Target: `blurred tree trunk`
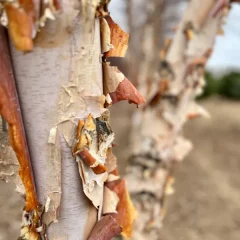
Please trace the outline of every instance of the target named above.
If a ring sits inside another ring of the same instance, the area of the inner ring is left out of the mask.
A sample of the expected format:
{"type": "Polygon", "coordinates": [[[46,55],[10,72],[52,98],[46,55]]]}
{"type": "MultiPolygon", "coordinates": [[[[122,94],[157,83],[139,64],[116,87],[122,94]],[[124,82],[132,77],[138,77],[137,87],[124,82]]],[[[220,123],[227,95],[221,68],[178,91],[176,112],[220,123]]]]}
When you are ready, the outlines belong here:
{"type": "MultiPolygon", "coordinates": [[[[129,78],[137,84],[143,80],[140,79],[153,79],[158,67],[160,50],[164,45],[164,38],[167,36],[172,35],[172,28],[179,20],[182,14],[179,10],[179,6],[185,2],[184,0],[180,1],[174,0],[164,1],[166,0],[149,0],[147,5],[145,1],[129,0],[131,1],[127,1],[126,10],[128,21],[128,27],[131,34],[130,45],[128,55],[129,65],[134,65],[134,68],[130,67],[127,71],[129,72],[129,78]]],[[[147,89],[143,88],[140,89],[143,93],[147,91],[147,89]]]]}
{"type": "MultiPolygon", "coordinates": [[[[147,101],[146,105],[142,110],[135,113],[133,117],[131,144],[132,153],[126,175],[129,190],[137,209],[140,214],[136,221],[133,239],[159,239],[160,233],[161,221],[164,215],[164,204],[165,195],[174,192],[172,187],[173,181],[172,173],[174,165],[183,159],[192,147],[191,142],[183,137],[183,125],[187,120],[200,116],[208,116],[207,112],[193,100],[201,93],[204,82],[203,76],[204,72],[204,67],[211,53],[215,38],[222,24],[222,20],[228,9],[228,5],[217,0],[205,1],[192,0],[188,4],[187,8],[172,40],[160,41],[156,40],[162,37],[161,33],[168,28],[162,24],[163,18],[168,19],[167,15],[162,14],[167,5],[160,1],[153,1],[149,4],[138,2],[143,12],[136,10],[135,15],[146,16],[142,22],[139,17],[130,17],[139,22],[134,39],[134,28],[133,26],[132,49],[130,59],[137,67],[132,69],[132,74],[136,80],[139,89],[147,101]],[[163,46],[161,51],[159,50],[161,45],[163,46]]],[[[170,13],[180,11],[171,5],[175,1],[169,1],[170,13]]],[[[135,9],[133,0],[131,9],[135,9]]]]}

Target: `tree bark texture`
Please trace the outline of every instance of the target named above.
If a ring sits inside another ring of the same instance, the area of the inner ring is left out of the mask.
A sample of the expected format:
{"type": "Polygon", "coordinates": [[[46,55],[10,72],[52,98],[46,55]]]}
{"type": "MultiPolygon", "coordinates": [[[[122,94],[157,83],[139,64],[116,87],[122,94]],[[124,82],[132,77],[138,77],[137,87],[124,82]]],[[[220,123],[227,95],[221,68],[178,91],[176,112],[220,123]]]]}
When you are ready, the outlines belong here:
{"type": "MultiPolygon", "coordinates": [[[[157,68],[159,64],[159,58],[160,50],[164,45],[164,37],[167,35],[171,35],[174,24],[176,24],[182,15],[182,13],[177,10],[180,4],[186,1],[168,0],[170,1],[160,0],[161,1],[153,0],[147,2],[140,0],[132,0],[127,2],[126,6],[127,8],[128,28],[131,35],[129,47],[129,51],[127,56],[129,64],[132,64],[136,67],[127,69],[129,74],[129,78],[134,80],[135,84],[137,84],[145,79],[152,79],[156,74],[157,68]],[[137,17],[141,15],[141,18],[137,17]]],[[[140,84],[141,92],[144,93],[148,90],[140,84]]]]}
{"type": "MultiPolygon", "coordinates": [[[[35,196],[34,215],[30,210],[26,202],[26,210],[23,214],[21,240],[30,240],[49,239],[53,240],[102,239],[108,240],[120,233],[127,237],[131,236],[133,222],[136,214],[127,190],[125,182],[118,174],[116,157],[112,153],[114,135],[109,122],[109,111],[106,107],[122,100],[127,100],[138,105],[144,103],[144,99],[126,77],[114,66],[110,66],[109,57],[124,57],[128,44],[129,36],[109,17],[108,6],[109,1],[63,0],[62,5],[57,1],[38,1],[6,2],[0,3],[2,19],[6,18],[4,24],[8,26],[8,31],[11,38],[11,52],[23,117],[33,170],[33,175],[29,165],[23,167],[16,151],[21,168],[30,176],[34,175],[36,181],[37,197],[34,191],[34,182],[32,178],[29,192],[25,180],[23,184],[26,190],[26,199],[31,194],[35,196]],[[45,21],[48,17],[53,21],[45,21]],[[62,13],[57,15],[61,8],[62,13]]],[[[3,104],[6,99],[4,95],[0,99],[1,110],[13,107],[9,103],[3,104]]],[[[10,88],[0,88],[7,95],[10,88]]],[[[22,146],[22,152],[27,151],[27,147],[22,146]]],[[[11,130],[12,122],[8,121],[11,130]]],[[[24,130],[21,136],[24,140],[24,130]]],[[[10,64],[7,71],[11,70],[10,64]]],[[[1,111],[5,117],[5,112],[1,111]]]]}
{"type": "MultiPolygon", "coordinates": [[[[166,41],[165,46],[160,52],[159,64],[157,67],[157,74],[152,74],[147,67],[141,67],[138,79],[139,90],[141,89],[147,101],[146,106],[140,111],[133,116],[131,143],[133,151],[129,161],[126,177],[128,183],[128,187],[136,207],[140,214],[135,223],[135,227],[134,234],[132,239],[159,239],[161,223],[165,211],[164,206],[165,196],[173,192],[172,185],[174,181],[172,174],[175,164],[182,160],[188,153],[192,147],[192,143],[183,137],[183,125],[188,119],[192,119],[199,116],[204,116],[208,117],[208,113],[200,106],[195,101],[195,97],[201,93],[204,82],[204,67],[211,53],[215,38],[222,24],[223,18],[228,10],[228,5],[223,5],[218,9],[219,1],[201,1],[193,0],[189,2],[181,22],[172,41],[166,41]]],[[[142,41],[142,48],[145,54],[144,58],[140,58],[143,64],[149,64],[158,50],[152,47],[154,36],[151,31],[144,34],[145,41],[142,41]]]]}
{"type": "MultiPolygon", "coordinates": [[[[101,96],[103,91],[102,80],[102,68],[100,56],[100,37],[99,22],[97,19],[94,24],[89,21],[88,25],[96,26],[88,31],[84,28],[84,22],[86,19],[80,17],[80,2],[75,0],[65,0],[62,2],[64,11],[55,21],[49,21],[43,30],[40,32],[35,41],[35,47],[32,52],[25,54],[16,50],[13,46],[11,47],[14,68],[27,136],[34,173],[39,201],[43,206],[47,201],[51,201],[50,205],[49,214],[45,220],[47,225],[51,221],[56,221],[50,224],[47,231],[48,239],[69,240],[86,239],[97,220],[97,211],[83,193],[82,185],[78,170],[77,163],[73,158],[71,149],[66,140],[65,132],[70,131],[72,134],[72,126],[63,122],[57,131],[56,138],[56,142],[48,139],[51,135],[50,130],[55,128],[59,123],[59,109],[68,104],[76,104],[73,95],[60,98],[71,84],[73,91],[76,87],[78,93],[83,93],[83,96],[94,97],[101,96]],[[52,215],[59,213],[58,218],[52,215]]],[[[78,118],[86,118],[92,109],[80,109],[78,118]]],[[[78,105],[80,108],[85,106],[78,105]]]]}
{"type": "MultiPolygon", "coordinates": [[[[55,21],[44,21],[46,16],[55,19],[49,12],[52,6],[44,3],[45,11],[39,22],[40,10],[25,3],[3,3],[8,17],[8,30],[12,40],[11,51],[14,70],[23,117],[37,191],[36,206],[45,213],[39,217],[42,224],[35,228],[43,239],[59,240],[98,239],[110,239],[121,231],[124,237],[130,237],[132,230],[131,226],[136,214],[129,197],[125,183],[118,175],[116,167],[116,159],[112,152],[114,135],[109,124],[109,114],[104,107],[122,100],[127,100],[138,105],[145,101],[125,76],[108,62],[109,57],[124,57],[127,48],[128,36],[108,15],[107,6],[109,1],[63,0],[60,8],[58,1],[54,1],[54,8],[63,10],[61,15],[56,16],[55,21]],[[39,24],[45,27],[36,35],[39,24]],[[19,52],[16,48],[27,51],[34,50],[27,53],[19,52]]],[[[133,239],[158,239],[161,222],[165,194],[171,192],[173,165],[184,158],[192,144],[182,136],[182,127],[185,121],[207,113],[194,102],[194,98],[201,91],[205,63],[210,55],[212,46],[227,7],[219,1],[202,1],[192,0],[189,4],[187,10],[172,42],[168,41],[160,54],[160,61],[155,53],[159,45],[156,32],[161,28],[161,18],[156,11],[163,11],[164,1],[157,2],[153,1],[147,6],[146,25],[143,29],[142,40],[139,74],[137,81],[147,99],[147,103],[140,113],[134,115],[132,142],[133,152],[127,174],[128,184],[138,210],[139,214],[133,239]]],[[[33,239],[28,233],[22,232],[22,239],[33,239]]],[[[25,213],[23,224],[29,225],[28,218],[25,213]]],[[[31,179],[32,190],[35,182],[31,179]]]]}

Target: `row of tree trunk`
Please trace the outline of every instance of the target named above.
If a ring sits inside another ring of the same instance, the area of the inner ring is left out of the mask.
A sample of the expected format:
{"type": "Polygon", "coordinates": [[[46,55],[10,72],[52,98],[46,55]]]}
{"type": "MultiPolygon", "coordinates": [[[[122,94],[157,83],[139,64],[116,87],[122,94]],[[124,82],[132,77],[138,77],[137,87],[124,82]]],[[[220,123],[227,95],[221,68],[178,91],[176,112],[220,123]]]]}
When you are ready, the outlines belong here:
{"type": "MultiPolygon", "coordinates": [[[[26,53],[16,49],[16,37],[22,34],[21,29],[16,27],[18,21],[11,16],[8,3],[2,3],[7,12],[9,33],[14,42],[8,42],[21,110],[26,137],[30,158],[26,154],[24,161],[20,162],[20,171],[33,173],[34,181],[29,177],[24,184],[28,201],[30,187],[36,202],[25,210],[23,220],[22,239],[78,240],[83,239],[110,239],[114,236],[106,233],[117,229],[115,225],[105,229],[100,238],[96,230],[90,235],[97,223],[102,217],[101,206],[98,210],[94,204],[100,193],[95,196],[87,197],[81,164],[73,158],[73,139],[77,130],[76,120],[89,119],[90,113],[95,122],[101,116],[104,105],[102,98],[105,93],[103,65],[107,58],[102,58],[102,33],[100,20],[107,12],[108,1],[62,0],[61,7],[62,14],[53,16],[49,13],[48,17],[57,19],[48,21],[35,38],[33,51],[26,53]],[[32,229],[26,229],[30,214],[36,231],[32,233],[32,229]],[[32,164],[26,165],[27,158],[32,164]]],[[[127,4],[127,15],[131,37],[128,55],[125,66],[129,77],[144,97],[147,103],[135,112],[131,124],[131,155],[125,178],[138,215],[135,222],[131,239],[158,239],[164,210],[165,195],[171,193],[173,180],[172,173],[175,164],[183,159],[192,147],[190,142],[183,137],[182,129],[185,122],[199,116],[208,116],[207,112],[195,103],[195,99],[201,92],[204,82],[203,78],[205,65],[212,51],[214,40],[220,29],[228,8],[228,1],[208,0],[190,0],[183,17],[176,29],[175,38],[164,40],[163,35],[171,29],[174,21],[180,18],[174,13],[178,10],[175,5],[177,1],[152,0],[148,2],[129,0],[127,4]]],[[[11,136],[19,135],[18,131],[21,115],[17,115],[20,119],[13,121],[7,117],[5,108],[11,107],[1,94],[0,109],[1,113],[8,122],[11,136]]],[[[0,90],[7,95],[8,89],[3,82],[9,78],[7,73],[5,80],[0,72],[0,90]]],[[[22,6],[14,5],[22,15],[27,1],[19,1],[22,6]]],[[[17,156],[21,156],[19,146],[14,148],[14,141],[20,142],[13,137],[12,144],[17,156]]],[[[58,10],[58,1],[49,1],[58,10]]],[[[6,60],[0,57],[0,65],[5,68],[1,62],[6,60]]],[[[114,20],[114,10],[111,15],[114,20]]],[[[49,5],[45,13],[50,9],[49,5]]]]}

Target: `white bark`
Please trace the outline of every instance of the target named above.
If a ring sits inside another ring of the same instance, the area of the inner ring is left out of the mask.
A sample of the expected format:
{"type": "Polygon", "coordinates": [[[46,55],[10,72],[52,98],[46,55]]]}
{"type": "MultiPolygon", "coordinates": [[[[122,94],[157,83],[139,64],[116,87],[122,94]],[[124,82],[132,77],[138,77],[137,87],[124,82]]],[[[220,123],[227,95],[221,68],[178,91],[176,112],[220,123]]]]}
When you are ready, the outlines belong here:
{"type": "MultiPolygon", "coordinates": [[[[75,104],[65,97],[61,103],[63,91],[65,91],[62,87],[71,85],[77,89],[77,95],[82,93],[86,96],[101,96],[103,91],[102,86],[102,67],[100,55],[100,42],[99,23],[96,19],[95,26],[92,31],[85,31],[83,21],[80,17],[80,4],[78,0],[63,0],[63,13],[54,21],[49,21],[36,40],[34,50],[30,53],[25,54],[17,51],[14,47],[11,48],[14,68],[19,95],[31,158],[36,184],[37,192],[40,204],[44,205],[49,197],[56,207],[58,206],[58,200],[61,198],[59,209],[59,216],[56,223],[51,223],[48,228],[48,239],[55,240],[75,240],[86,239],[96,222],[96,217],[97,211],[93,207],[89,200],[84,195],[76,161],[73,159],[71,149],[67,142],[68,138],[64,135],[67,131],[71,136],[72,130],[72,126],[67,124],[58,125],[59,114],[60,114],[59,108],[68,104],[75,104]],[[52,147],[52,143],[49,139],[50,130],[57,126],[61,126],[57,131],[57,136],[56,145],[52,147]]],[[[79,118],[84,118],[90,113],[88,109],[80,109],[81,115],[79,118]]],[[[79,104],[79,108],[83,107],[79,104]]]]}

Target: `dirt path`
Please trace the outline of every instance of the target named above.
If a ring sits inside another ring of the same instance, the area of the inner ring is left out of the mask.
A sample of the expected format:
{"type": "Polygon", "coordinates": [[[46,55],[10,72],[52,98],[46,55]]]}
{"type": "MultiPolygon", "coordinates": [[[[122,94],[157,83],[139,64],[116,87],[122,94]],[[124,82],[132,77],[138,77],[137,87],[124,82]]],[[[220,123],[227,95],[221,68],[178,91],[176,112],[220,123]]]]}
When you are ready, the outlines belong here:
{"type": "MultiPolygon", "coordinates": [[[[176,191],[175,194],[168,198],[167,212],[161,235],[158,240],[240,240],[240,234],[240,139],[240,102],[235,102],[217,99],[210,99],[202,103],[211,114],[212,118],[208,120],[204,119],[200,119],[190,122],[185,130],[185,135],[194,142],[195,148],[187,158],[177,168],[175,174],[176,182],[175,187],[176,191]]],[[[21,199],[14,191],[14,186],[0,182],[0,240],[15,240],[19,234],[19,228],[23,203],[21,199]]],[[[123,143],[114,151],[119,157],[121,171],[123,172],[126,160],[130,152],[127,137],[130,130],[129,122],[132,106],[124,107],[128,104],[124,103],[113,107],[112,123],[117,137],[115,141],[118,144],[123,143]],[[124,110],[128,114],[121,114],[124,110]]]]}
{"type": "Polygon", "coordinates": [[[186,126],[185,135],[193,141],[195,148],[184,162],[178,166],[175,173],[176,181],[175,187],[176,193],[168,199],[168,211],[164,223],[163,231],[160,240],[240,240],[240,178],[239,174],[240,170],[240,102],[225,101],[217,99],[211,99],[202,103],[211,114],[211,119],[207,120],[201,119],[193,121],[186,126]]]}

